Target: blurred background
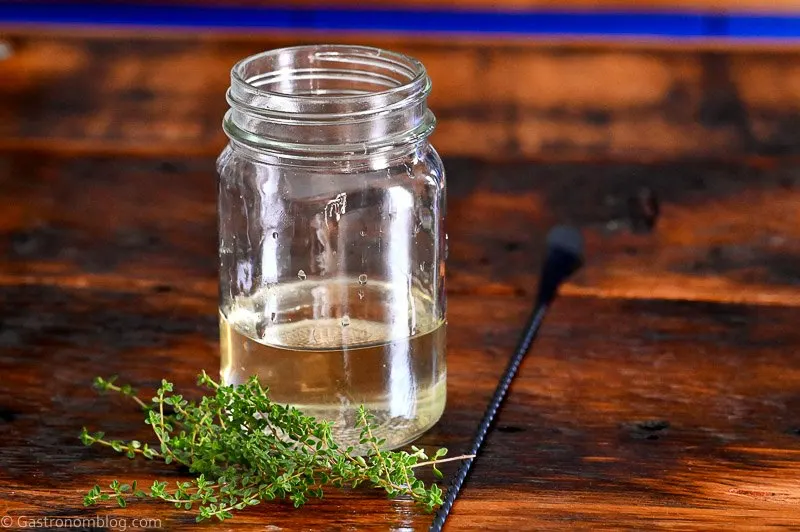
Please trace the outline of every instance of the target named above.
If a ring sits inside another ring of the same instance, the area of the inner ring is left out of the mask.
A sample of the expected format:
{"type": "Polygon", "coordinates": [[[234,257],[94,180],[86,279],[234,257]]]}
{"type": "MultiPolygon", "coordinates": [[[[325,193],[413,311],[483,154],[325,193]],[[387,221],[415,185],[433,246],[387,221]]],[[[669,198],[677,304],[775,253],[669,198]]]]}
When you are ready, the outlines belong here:
{"type": "Polygon", "coordinates": [[[0,2],[0,148],[38,147],[44,149],[162,154],[216,154],[225,142],[220,128],[230,67],[240,58],[266,49],[303,43],[342,42],[374,45],[411,54],[426,64],[434,85],[430,103],[440,122],[433,141],[443,155],[487,159],[558,159],[714,157],[789,154],[800,148],[800,58],[795,54],[800,37],[800,0],[715,0],[408,0],[336,1],[178,0],[0,2]]]}
{"type": "Polygon", "coordinates": [[[532,296],[546,226],[571,222],[584,229],[592,262],[566,289],[572,293],[676,299],[797,302],[800,231],[797,206],[800,179],[794,163],[800,147],[800,1],[784,0],[482,0],[262,1],[250,0],[0,1],[0,195],[28,207],[6,212],[6,271],[26,277],[64,275],[80,286],[117,274],[157,284],[173,277],[216,291],[215,160],[226,142],[221,126],[231,66],[240,59],[263,50],[305,43],[361,43],[407,53],[424,62],[434,83],[429,103],[439,122],[432,141],[445,160],[448,175],[450,252],[447,289],[452,293],[532,296]]]}

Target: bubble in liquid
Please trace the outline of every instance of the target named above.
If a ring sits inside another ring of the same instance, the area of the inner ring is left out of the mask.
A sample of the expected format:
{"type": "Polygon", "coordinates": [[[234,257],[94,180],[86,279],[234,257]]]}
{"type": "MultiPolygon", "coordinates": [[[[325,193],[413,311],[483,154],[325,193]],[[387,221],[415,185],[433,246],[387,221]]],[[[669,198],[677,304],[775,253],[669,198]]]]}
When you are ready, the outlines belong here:
{"type": "Polygon", "coordinates": [[[278,234],[277,232],[273,232],[272,235],[273,239],[277,239],[278,238],[278,234]]]}
{"type": "Polygon", "coordinates": [[[358,276],[358,281],[361,286],[366,285],[368,279],[366,274],[362,274],[358,276]]]}
{"type": "Polygon", "coordinates": [[[358,292],[358,296],[360,300],[363,300],[364,298],[364,294],[363,290],[359,290],[358,292]]]}
{"type": "Polygon", "coordinates": [[[302,269],[298,271],[297,275],[300,280],[305,280],[307,276],[305,272],[302,269]]]}
{"type": "Polygon", "coordinates": [[[270,321],[274,323],[276,320],[276,313],[274,312],[272,313],[271,314],[270,321]]]}
{"type": "Polygon", "coordinates": [[[422,261],[419,265],[419,270],[422,272],[426,271],[425,270],[425,263],[423,262],[422,261]]]}
{"type": "Polygon", "coordinates": [[[362,229],[360,232],[360,236],[363,237],[365,237],[367,233],[366,232],[366,231],[362,229]]]}
{"type": "Polygon", "coordinates": [[[350,325],[350,320],[349,316],[346,315],[342,317],[341,323],[343,327],[346,327],[350,325]]]}

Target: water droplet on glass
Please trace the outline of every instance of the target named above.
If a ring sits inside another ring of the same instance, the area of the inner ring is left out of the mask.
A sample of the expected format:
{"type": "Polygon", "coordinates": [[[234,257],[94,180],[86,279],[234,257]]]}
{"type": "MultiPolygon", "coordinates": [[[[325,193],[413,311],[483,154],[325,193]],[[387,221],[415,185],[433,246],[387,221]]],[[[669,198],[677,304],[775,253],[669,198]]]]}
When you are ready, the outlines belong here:
{"type": "Polygon", "coordinates": [[[256,324],[255,331],[258,338],[263,338],[266,332],[267,323],[264,321],[259,320],[256,324]]]}
{"type": "Polygon", "coordinates": [[[423,262],[419,264],[419,268],[421,272],[424,272],[425,270],[425,263],[423,262]]]}
{"type": "Polygon", "coordinates": [[[277,239],[278,238],[278,234],[277,232],[273,232],[272,235],[273,239],[277,239]]]}
{"type": "Polygon", "coordinates": [[[368,278],[366,274],[361,274],[360,276],[359,274],[358,280],[359,284],[363,286],[364,285],[368,282],[367,281],[368,278]]]}
{"type": "Polygon", "coordinates": [[[359,290],[358,292],[358,296],[360,300],[363,300],[364,298],[364,292],[363,290],[359,290]]]}
{"type": "Polygon", "coordinates": [[[433,226],[433,214],[431,210],[427,208],[420,209],[419,217],[420,223],[423,229],[427,231],[431,231],[433,226]]]}
{"type": "Polygon", "coordinates": [[[342,317],[341,323],[343,327],[346,327],[350,325],[350,320],[349,316],[346,315],[342,317]]]}
{"type": "Polygon", "coordinates": [[[306,278],[307,277],[305,272],[302,269],[298,271],[297,275],[300,280],[305,280],[306,278]]]}
{"type": "Polygon", "coordinates": [[[270,321],[274,323],[276,320],[276,313],[274,312],[272,313],[271,314],[270,321]]]}
{"type": "Polygon", "coordinates": [[[365,230],[361,230],[360,232],[360,236],[365,237],[367,233],[366,232],[365,230]]]}

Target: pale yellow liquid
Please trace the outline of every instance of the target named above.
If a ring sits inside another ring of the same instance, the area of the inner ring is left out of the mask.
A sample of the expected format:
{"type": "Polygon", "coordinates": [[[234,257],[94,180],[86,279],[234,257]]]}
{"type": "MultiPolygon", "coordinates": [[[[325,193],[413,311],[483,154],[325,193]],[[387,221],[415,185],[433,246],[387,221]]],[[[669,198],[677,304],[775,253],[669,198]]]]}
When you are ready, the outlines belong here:
{"type": "Polygon", "coordinates": [[[399,296],[382,283],[340,279],[323,283],[306,281],[276,286],[248,299],[238,299],[231,307],[220,311],[222,379],[226,384],[240,384],[255,374],[269,389],[273,401],[294,405],[308,415],[334,422],[334,438],[341,444],[358,446],[359,431],[355,426],[358,407],[363,404],[375,417],[375,435],[386,440],[384,448],[395,448],[414,440],[438,420],[444,409],[446,392],[445,359],[446,327],[443,320],[435,318],[433,303],[420,291],[412,289],[399,296]]]}

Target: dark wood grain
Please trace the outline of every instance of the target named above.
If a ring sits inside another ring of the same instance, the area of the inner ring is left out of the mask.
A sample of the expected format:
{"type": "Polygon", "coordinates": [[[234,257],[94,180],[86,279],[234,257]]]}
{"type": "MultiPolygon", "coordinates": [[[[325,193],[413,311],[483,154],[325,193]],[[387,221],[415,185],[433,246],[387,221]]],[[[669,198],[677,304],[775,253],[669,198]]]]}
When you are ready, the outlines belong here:
{"type": "Polygon", "coordinates": [[[546,226],[569,221],[584,228],[590,264],[565,289],[566,293],[610,297],[679,299],[797,305],[800,282],[794,267],[800,259],[800,236],[798,232],[800,192],[795,162],[748,163],[700,162],[650,164],[597,163],[504,164],[455,161],[450,164],[449,195],[454,199],[450,218],[454,233],[449,285],[453,292],[533,296],[546,226]]]}
{"type": "MultiPolygon", "coordinates": [[[[588,238],[589,262],[554,308],[451,518],[450,530],[540,530],[570,528],[758,529],[796,526],[800,519],[800,374],[798,282],[793,266],[798,238],[796,173],[790,163],[738,165],[727,163],[516,163],[494,164],[448,158],[450,202],[448,406],[443,419],[420,443],[463,452],[528,312],[543,235],[551,222],[568,221],[581,226],[588,238]]],[[[81,506],[82,494],[98,480],[184,478],[169,467],[129,461],[78,443],[77,434],[83,425],[128,437],[147,436],[136,409],[117,401],[98,400],[88,388],[93,375],[118,373],[148,391],[167,373],[181,387],[191,387],[196,372],[218,368],[216,310],[214,179],[212,157],[73,155],[8,151],[0,157],[0,187],[4,200],[0,230],[0,514],[36,516],[95,515],[81,506]]],[[[283,503],[260,505],[218,528],[225,530],[424,530],[431,517],[403,502],[385,500],[379,493],[338,490],[298,511],[283,503]]],[[[191,518],[169,506],[148,503],[100,510],[105,515],[159,518],[168,530],[189,526],[191,518]]]]}
{"type": "MultiPolygon", "coordinates": [[[[440,423],[420,443],[464,451],[529,309],[546,228],[561,221],[579,225],[587,238],[588,266],[566,286],[517,382],[453,515],[450,530],[645,529],[737,529],[796,528],[800,522],[800,329],[800,176],[796,170],[797,53],[706,52],[452,43],[375,41],[421,57],[436,83],[432,104],[442,121],[435,142],[448,156],[449,407],[440,423]],[[717,161],[616,162],[612,157],[669,159],[677,155],[715,156],[717,161]],[[539,163],[512,161],[537,156],[539,163]]],[[[135,409],[116,401],[98,400],[88,388],[94,375],[118,373],[147,391],[167,373],[179,386],[190,387],[198,370],[218,368],[216,310],[216,242],[214,157],[224,142],[219,127],[229,64],[252,51],[302,40],[245,36],[231,40],[179,38],[122,40],[12,35],[15,56],[0,63],[0,431],[0,516],[95,515],[81,506],[82,494],[98,480],[184,478],[171,468],[126,460],[80,445],[76,436],[83,425],[134,438],[147,435],[135,409]]],[[[370,491],[336,491],[298,511],[281,502],[257,507],[219,528],[226,530],[423,530],[431,518],[402,501],[389,501],[370,491]]],[[[159,518],[166,529],[186,528],[193,520],[172,507],[148,503],[124,509],[101,508],[103,515],[159,518]]]]}
{"type": "Polygon", "coordinates": [[[224,141],[220,125],[231,66],[241,58],[266,49],[309,42],[353,42],[380,46],[415,55],[426,65],[435,84],[429,103],[440,121],[434,142],[445,155],[498,159],[553,158],[614,158],[735,157],[797,155],[800,136],[796,125],[800,119],[800,56],[796,48],[778,53],[748,50],[670,50],[643,47],[579,46],[497,40],[480,43],[471,38],[386,37],[320,33],[194,37],[186,33],[164,34],[155,39],[134,34],[128,39],[75,37],[32,34],[19,29],[7,31],[15,54],[0,64],[0,149],[34,148],[84,153],[217,154],[224,141]]]}
{"type": "MultiPolygon", "coordinates": [[[[448,158],[450,258],[447,283],[452,294],[533,297],[545,233],[550,224],[568,222],[583,227],[590,263],[565,289],[566,294],[611,297],[679,299],[793,305],[800,304],[800,176],[793,161],[746,163],[707,162],[663,163],[503,163],[448,158]]],[[[216,291],[216,238],[214,158],[210,157],[153,158],[0,153],[3,195],[7,205],[0,221],[0,256],[6,257],[0,276],[0,283],[47,283],[73,287],[94,286],[117,291],[139,286],[142,290],[171,289],[173,279],[180,279],[185,298],[195,291],[216,291]]]]}

